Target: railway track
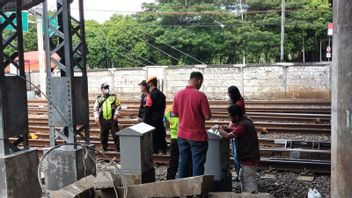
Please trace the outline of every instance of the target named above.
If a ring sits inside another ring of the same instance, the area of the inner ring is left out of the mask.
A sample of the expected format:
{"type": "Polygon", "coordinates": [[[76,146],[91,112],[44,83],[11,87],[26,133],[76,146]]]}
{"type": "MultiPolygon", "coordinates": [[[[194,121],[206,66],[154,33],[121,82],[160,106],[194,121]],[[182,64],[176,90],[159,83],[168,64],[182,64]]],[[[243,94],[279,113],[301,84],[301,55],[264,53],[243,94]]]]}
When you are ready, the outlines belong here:
{"type": "MultiPolygon", "coordinates": [[[[330,150],[320,149],[294,148],[286,148],[282,147],[266,148],[260,147],[261,155],[261,161],[259,167],[263,169],[271,169],[297,171],[308,171],[316,173],[330,173],[331,162],[330,161],[330,150]]],[[[113,159],[119,161],[120,159],[120,153],[113,151],[104,152],[105,157],[99,153],[96,153],[97,158],[103,160],[111,160],[113,159]],[[108,159],[105,158],[107,155],[108,159]]],[[[153,159],[154,163],[164,165],[168,165],[170,155],[158,155],[154,154],[153,159]]],[[[38,146],[38,143],[45,143],[41,147],[37,147],[36,147],[39,152],[41,156],[46,143],[49,144],[47,140],[38,139],[30,142],[32,144],[35,142],[37,146],[38,146]]],[[[91,143],[95,145],[97,150],[100,148],[98,142],[92,141],[91,143]]],[[[233,160],[230,160],[231,165],[233,160]]]]}
{"type": "MultiPolygon", "coordinates": [[[[330,103],[322,101],[247,101],[246,106],[247,116],[254,121],[258,134],[264,130],[269,133],[290,133],[303,135],[310,134],[321,136],[330,136],[330,103]]],[[[281,139],[260,138],[261,164],[261,168],[274,168],[282,170],[302,170],[307,169],[314,172],[326,173],[330,172],[330,143],[301,141],[296,141],[281,139]]],[[[39,152],[45,147],[49,146],[49,130],[48,121],[47,102],[43,100],[30,100],[28,104],[29,122],[29,132],[34,133],[39,137],[30,141],[30,146],[38,148],[39,152]]],[[[119,124],[120,128],[128,127],[138,123],[136,118],[138,113],[139,101],[122,101],[123,105],[123,118],[119,120],[119,124]]],[[[208,129],[214,125],[226,125],[228,121],[226,110],[227,103],[223,101],[210,101],[211,108],[213,116],[213,120],[205,122],[208,129]]],[[[94,122],[92,114],[90,111],[90,136],[91,142],[98,149],[100,149],[99,132],[99,128],[94,122]]],[[[119,159],[119,153],[115,152],[113,142],[110,138],[109,143],[109,152],[103,153],[110,158],[119,159]]],[[[169,155],[154,155],[154,162],[160,164],[168,164],[169,159],[169,155]]],[[[90,101],[90,110],[92,108],[94,101],[90,101]]],[[[83,140],[79,139],[77,141],[83,143],[83,140]]],[[[102,157],[97,153],[98,158],[102,157]]]]}

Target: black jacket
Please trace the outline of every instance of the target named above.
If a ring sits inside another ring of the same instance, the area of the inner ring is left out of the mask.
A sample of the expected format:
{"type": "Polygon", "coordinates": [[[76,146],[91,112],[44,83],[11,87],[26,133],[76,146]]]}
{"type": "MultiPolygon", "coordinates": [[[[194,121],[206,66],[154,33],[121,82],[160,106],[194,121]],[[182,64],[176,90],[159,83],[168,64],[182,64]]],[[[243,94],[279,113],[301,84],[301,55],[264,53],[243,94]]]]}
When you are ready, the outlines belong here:
{"type": "Polygon", "coordinates": [[[138,118],[139,118],[143,119],[145,112],[146,96],[144,93],[141,95],[140,105],[138,114],[138,118]]]}
{"type": "Polygon", "coordinates": [[[238,141],[237,150],[240,161],[260,161],[259,144],[257,133],[254,125],[252,121],[246,118],[242,118],[237,124],[245,126],[246,130],[246,132],[237,139],[238,141]]]}
{"type": "Polygon", "coordinates": [[[144,119],[143,120],[145,123],[150,124],[163,122],[165,108],[166,106],[166,96],[159,90],[155,88],[149,93],[149,98],[147,98],[147,100],[151,100],[151,106],[148,106],[148,101],[146,102],[147,104],[145,107],[144,119]]]}

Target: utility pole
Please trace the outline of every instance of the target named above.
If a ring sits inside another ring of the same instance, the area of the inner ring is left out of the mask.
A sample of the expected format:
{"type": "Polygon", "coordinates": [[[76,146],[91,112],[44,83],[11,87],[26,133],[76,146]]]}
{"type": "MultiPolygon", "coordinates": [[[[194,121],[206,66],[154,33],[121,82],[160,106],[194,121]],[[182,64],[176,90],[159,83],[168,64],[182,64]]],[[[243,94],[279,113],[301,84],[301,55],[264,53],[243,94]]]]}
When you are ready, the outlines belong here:
{"type": "Polygon", "coordinates": [[[322,42],[320,38],[320,45],[319,50],[320,48],[319,52],[320,50],[319,57],[320,62],[322,62],[322,42]]]}
{"type": "Polygon", "coordinates": [[[332,99],[331,142],[331,197],[338,198],[350,198],[352,194],[351,182],[352,174],[351,165],[352,167],[352,149],[351,145],[352,139],[352,77],[352,64],[351,60],[352,54],[352,7],[351,0],[333,0],[333,9],[334,17],[333,26],[334,31],[333,35],[332,72],[332,99]]]}
{"type": "Polygon", "coordinates": [[[303,35],[302,46],[302,61],[305,62],[305,39],[303,35]]]}
{"type": "Polygon", "coordinates": [[[46,63],[48,106],[48,122],[50,134],[50,146],[54,147],[58,144],[60,139],[70,145],[65,145],[54,151],[43,162],[47,164],[44,171],[46,188],[49,190],[57,190],[74,182],[90,174],[95,175],[96,171],[96,166],[94,158],[94,152],[88,155],[91,157],[83,157],[87,154],[84,147],[76,144],[78,138],[85,140],[85,144],[90,144],[89,127],[89,108],[87,78],[86,56],[87,52],[85,37],[84,4],[84,0],[79,0],[78,5],[79,17],[76,18],[71,15],[71,4],[74,2],[70,0],[56,0],[56,10],[51,10],[58,19],[58,30],[52,24],[55,19],[49,16],[48,1],[44,1],[43,8],[45,59],[46,63]],[[60,74],[56,74],[50,70],[52,64],[59,65],[60,74]],[[60,57],[56,59],[52,57],[55,53],[60,57]],[[79,71],[79,75],[74,71],[79,71]],[[72,41],[77,38],[76,42],[72,41]]]}
{"type": "Polygon", "coordinates": [[[281,7],[281,36],[280,53],[280,62],[284,62],[284,42],[285,26],[285,0],[282,0],[281,7]]]}
{"type": "MultiPolygon", "coordinates": [[[[240,11],[242,22],[244,19],[243,12],[242,1],[243,0],[240,0],[240,11]]],[[[246,63],[245,52],[244,53],[242,60],[243,65],[247,64],[246,63]]],[[[243,91],[242,92],[243,94],[243,91]]]]}
{"type": "Polygon", "coordinates": [[[44,59],[44,46],[43,42],[42,19],[42,9],[37,9],[39,10],[35,10],[36,21],[37,27],[37,35],[38,51],[39,67],[40,85],[40,89],[42,93],[41,96],[44,97],[43,92],[45,95],[46,91],[46,75],[44,59]]]}
{"type": "MultiPolygon", "coordinates": [[[[0,188],[0,197],[4,198],[33,197],[41,197],[42,191],[38,179],[37,168],[39,163],[37,150],[30,149],[29,145],[28,136],[29,131],[28,126],[28,113],[25,66],[24,55],[24,49],[22,19],[22,10],[24,10],[24,1],[20,0],[12,1],[6,1],[2,0],[0,4],[0,15],[5,16],[5,12],[9,12],[7,17],[3,17],[0,26],[0,36],[1,40],[0,49],[0,123],[0,173],[1,177],[0,188]],[[17,75],[9,75],[5,74],[10,64],[14,65],[17,69],[17,75]],[[14,30],[7,33],[3,31],[8,25],[10,23],[14,30]]],[[[31,1],[34,7],[39,2],[31,1]]]]}
{"type": "Polygon", "coordinates": [[[240,9],[241,19],[244,20],[243,13],[242,0],[240,0],[240,9]]]}

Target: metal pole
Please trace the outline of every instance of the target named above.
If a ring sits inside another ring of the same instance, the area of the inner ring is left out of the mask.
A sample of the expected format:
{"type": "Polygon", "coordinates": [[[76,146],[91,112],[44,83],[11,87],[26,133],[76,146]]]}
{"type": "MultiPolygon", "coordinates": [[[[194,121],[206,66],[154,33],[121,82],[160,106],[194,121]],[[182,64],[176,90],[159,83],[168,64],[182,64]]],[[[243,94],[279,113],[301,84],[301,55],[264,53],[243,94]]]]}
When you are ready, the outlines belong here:
{"type": "Polygon", "coordinates": [[[303,62],[305,62],[305,39],[303,36],[302,47],[302,57],[303,55],[302,59],[303,57],[303,62]]]}
{"type": "Polygon", "coordinates": [[[332,164],[331,169],[331,197],[338,198],[350,198],[352,194],[351,182],[352,174],[352,149],[351,145],[352,139],[352,77],[352,64],[351,60],[352,54],[352,5],[350,0],[334,0],[333,4],[334,6],[334,25],[332,63],[332,123],[332,129],[331,138],[332,136],[331,160],[332,164]]]}
{"type": "Polygon", "coordinates": [[[280,62],[284,62],[284,42],[285,26],[285,0],[282,0],[281,7],[281,35],[280,52],[280,62]]]}
{"type": "MultiPolygon", "coordinates": [[[[331,44],[331,36],[328,36],[328,45],[330,48],[331,44]]],[[[328,61],[330,61],[330,58],[328,58],[328,61]]]]}
{"type": "Polygon", "coordinates": [[[320,48],[320,53],[319,54],[320,58],[319,59],[321,63],[322,61],[322,42],[320,39],[320,46],[319,50],[320,48]]]}
{"type": "MultiPolygon", "coordinates": [[[[241,20],[244,20],[243,13],[242,0],[240,0],[240,8],[241,20]]],[[[242,58],[242,62],[244,66],[246,64],[245,51],[244,54],[242,58]]]]}
{"type": "MultiPolygon", "coordinates": [[[[40,85],[40,90],[44,93],[46,93],[46,76],[44,58],[44,45],[43,41],[42,20],[42,14],[37,13],[42,11],[36,11],[36,13],[37,33],[38,49],[39,67],[40,85]]],[[[44,94],[40,95],[44,98],[44,94]]]]}
{"type": "Polygon", "coordinates": [[[244,20],[243,13],[242,0],[240,0],[240,9],[241,19],[244,20]]]}

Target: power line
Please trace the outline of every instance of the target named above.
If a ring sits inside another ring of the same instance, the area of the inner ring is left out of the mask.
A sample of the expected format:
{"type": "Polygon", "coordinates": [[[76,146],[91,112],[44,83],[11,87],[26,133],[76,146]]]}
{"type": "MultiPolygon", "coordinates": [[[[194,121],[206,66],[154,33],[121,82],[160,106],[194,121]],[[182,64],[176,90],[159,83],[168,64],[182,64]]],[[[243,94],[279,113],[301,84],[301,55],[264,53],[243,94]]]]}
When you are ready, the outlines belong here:
{"type": "MultiPolygon", "coordinates": [[[[235,15],[234,13],[229,10],[225,11],[174,11],[142,11],[140,10],[130,11],[107,9],[93,9],[85,8],[87,9],[83,9],[87,12],[109,12],[119,14],[145,14],[166,15],[228,15],[232,16],[235,15]]],[[[282,11],[280,10],[276,10],[273,9],[269,10],[248,10],[244,12],[244,14],[248,14],[273,13],[279,13],[282,11]]],[[[289,13],[306,12],[307,10],[302,9],[299,9],[295,10],[286,10],[287,13],[289,13]]],[[[320,12],[317,10],[311,10],[308,12],[320,12]]],[[[73,10],[79,10],[76,8],[70,8],[73,10]]]]}
{"type": "Polygon", "coordinates": [[[138,60],[130,57],[121,53],[118,53],[118,55],[119,55],[126,58],[127,59],[138,62],[140,65],[145,65],[145,64],[138,60]]]}
{"type": "Polygon", "coordinates": [[[118,45],[119,47],[127,51],[136,56],[145,61],[149,63],[149,64],[156,65],[156,64],[150,61],[135,53],[130,50],[129,50],[126,48],[120,45],[118,45]]]}
{"type": "MultiPolygon", "coordinates": [[[[204,65],[206,65],[205,63],[194,57],[190,55],[189,54],[182,51],[175,47],[163,42],[160,42],[163,44],[177,51],[190,58],[204,65]]],[[[138,30],[141,32],[148,35],[149,36],[155,39],[156,40],[158,39],[149,33],[145,32],[141,30],[138,30]]]]}
{"type": "MultiPolygon", "coordinates": [[[[151,47],[157,50],[171,58],[177,61],[177,62],[181,62],[181,61],[170,54],[159,48],[149,43],[145,40],[140,38],[141,37],[137,37],[134,35],[132,35],[126,31],[124,32],[131,36],[137,39],[142,41],[151,47]]],[[[124,30],[120,27],[116,26],[113,26],[119,28],[120,30],[124,30]]]]}

